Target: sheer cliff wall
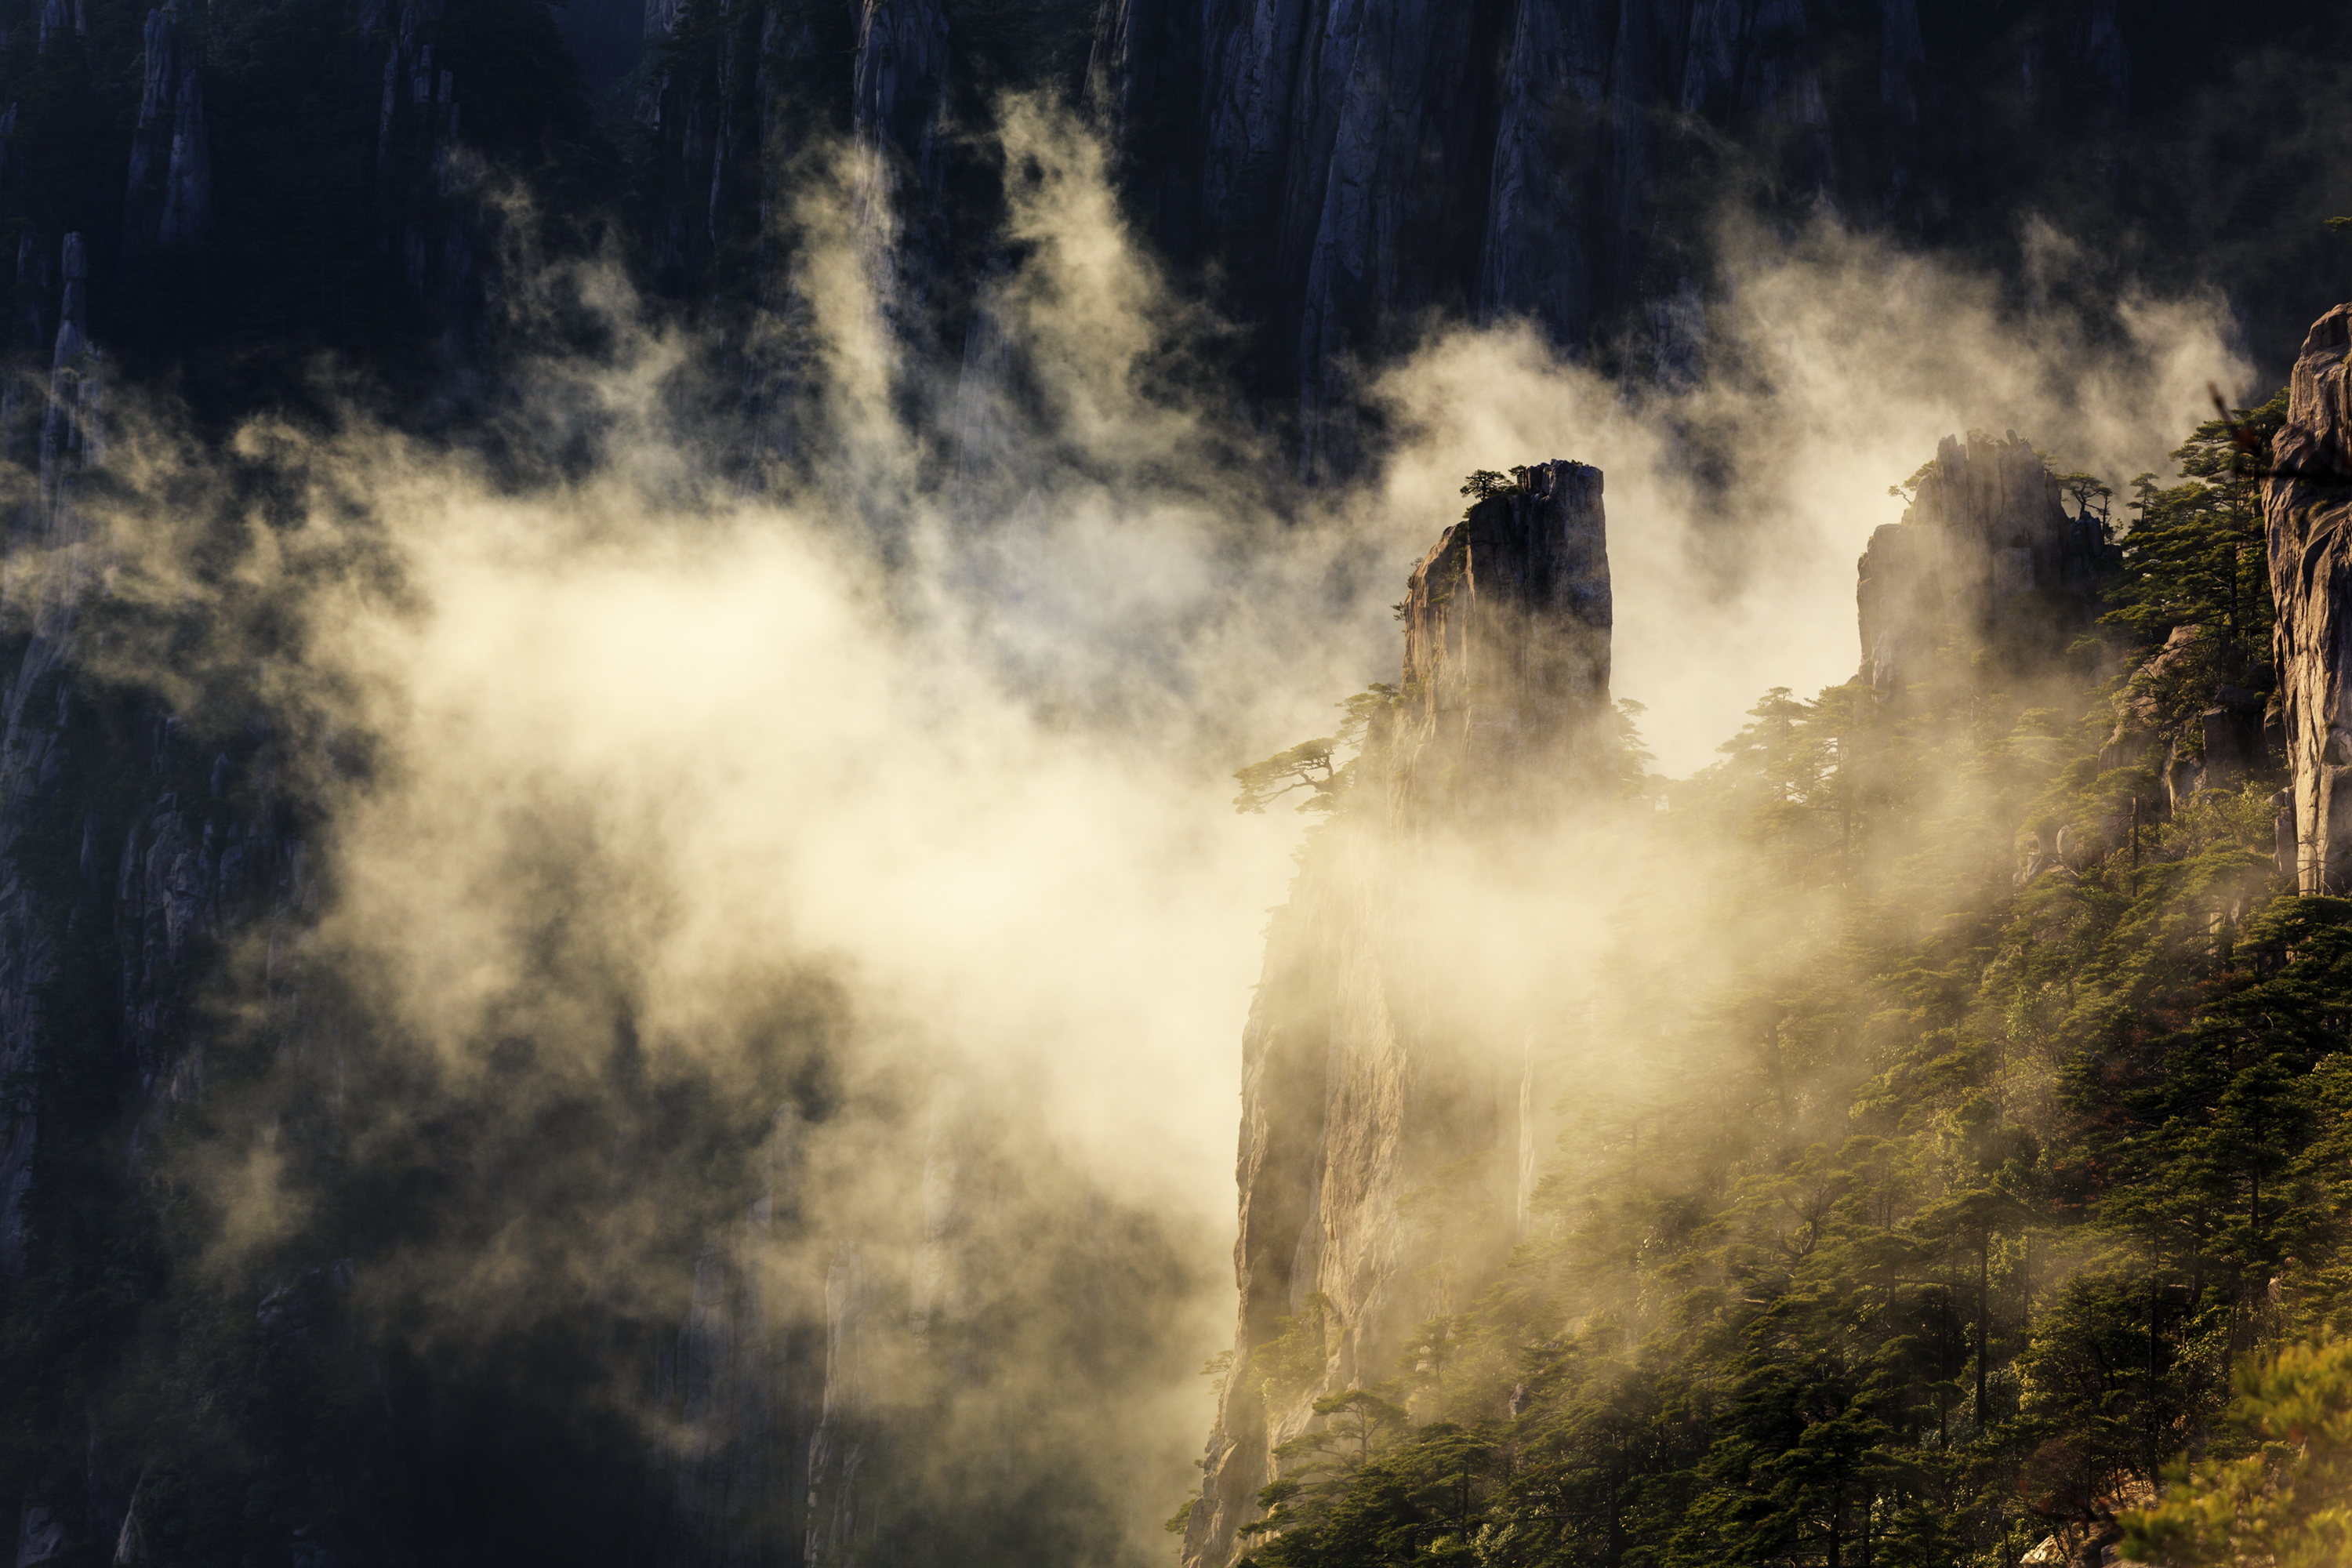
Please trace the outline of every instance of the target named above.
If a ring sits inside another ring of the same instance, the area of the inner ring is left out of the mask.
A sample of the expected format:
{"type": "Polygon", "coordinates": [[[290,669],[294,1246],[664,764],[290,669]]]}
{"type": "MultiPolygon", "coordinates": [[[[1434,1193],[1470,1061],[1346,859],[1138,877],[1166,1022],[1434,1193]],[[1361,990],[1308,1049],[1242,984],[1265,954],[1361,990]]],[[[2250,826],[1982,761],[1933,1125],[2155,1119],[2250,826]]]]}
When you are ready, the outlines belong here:
{"type": "MultiPolygon", "coordinates": [[[[965,376],[993,381],[983,281],[1004,250],[990,228],[1002,190],[967,144],[1007,82],[1083,101],[1110,144],[1129,213],[1162,258],[1239,327],[1234,368],[1307,479],[1346,479],[1377,455],[1383,431],[1362,405],[1366,382],[1441,322],[1526,323],[1563,351],[1641,384],[1688,384],[1703,372],[1723,290],[1717,260],[1727,192],[1747,191],[1785,235],[1825,207],[1853,228],[1907,244],[1956,245],[2009,276],[2030,271],[2009,214],[2023,204],[2125,235],[2152,226],[2165,247],[2116,246],[2113,258],[2139,274],[2228,249],[2244,308],[2271,326],[2276,293],[2250,272],[2305,250],[2305,239],[2250,242],[2242,205],[2182,196],[2184,127],[2227,120],[2256,145],[2275,95],[2201,118],[2184,107],[2235,79],[2209,33],[2105,0],[1959,9],[1893,0],[1835,7],[1817,0],[1409,0],[1369,8],[1330,0],[1062,0],[1032,7],[1016,28],[999,12],[908,0],[822,8],[799,0],[740,0],[686,26],[682,5],[574,0],[575,38],[643,13],[641,122],[657,153],[650,183],[662,279],[719,322],[746,301],[776,310],[793,290],[774,187],[822,132],[844,133],[869,155],[868,210],[901,226],[883,275],[895,326],[965,376]],[[2182,214],[2217,214],[2211,232],[2184,238],[2182,214]]],[[[755,411],[789,403],[790,363],[751,326],[730,335],[755,411]]],[[[2266,13],[2226,41],[2227,51],[2262,49],[2303,25],[2266,13]]]]}
{"type": "Polygon", "coordinates": [[[1274,1447],[1313,1424],[1318,1396],[1389,1380],[1417,1324],[1463,1307],[1513,1239],[1524,1153],[1536,1133],[1524,1089],[1524,1017],[1440,957],[1480,914],[1444,896],[1449,868],[1501,850],[1487,830],[1516,831],[1606,786],[1617,764],[1609,684],[1612,609],[1600,471],[1564,460],[1522,469],[1517,489],[1479,501],[1415,566],[1403,604],[1405,657],[1395,704],[1375,718],[1339,814],[1309,848],[1289,901],[1272,921],[1262,982],[1244,1033],[1236,1279],[1241,1300],[1232,1363],[1183,1546],[1187,1564],[1223,1564],[1274,1469],[1274,1447]]]}
{"type": "Polygon", "coordinates": [[[2352,303],[2328,310],[2310,329],[2291,376],[2287,422],[2273,441],[2273,472],[2263,486],[2272,581],[2277,614],[2273,645],[2292,778],[2291,819],[2280,831],[2284,857],[2290,831],[2297,887],[2305,894],[2342,895],[2352,891],[2352,303]]]}

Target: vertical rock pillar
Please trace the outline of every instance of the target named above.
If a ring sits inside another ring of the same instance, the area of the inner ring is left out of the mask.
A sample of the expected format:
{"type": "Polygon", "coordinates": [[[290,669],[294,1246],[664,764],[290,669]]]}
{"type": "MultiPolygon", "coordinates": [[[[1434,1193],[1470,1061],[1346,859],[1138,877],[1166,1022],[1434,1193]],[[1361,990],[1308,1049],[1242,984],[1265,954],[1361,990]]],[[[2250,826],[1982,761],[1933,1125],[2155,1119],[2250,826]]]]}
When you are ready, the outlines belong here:
{"type": "Polygon", "coordinates": [[[1997,645],[2014,662],[2047,661],[2093,619],[2097,583],[2112,567],[2114,552],[2096,517],[2065,512],[2059,484],[2037,452],[2012,431],[2003,439],[1947,437],[1920,475],[1902,522],[1878,527],[1858,563],[1857,604],[1863,660],[1860,676],[1884,703],[1937,671],[1957,672],[1979,648],[1997,645]]]}
{"type": "Polygon", "coordinates": [[[2276,616],[2274,644],[2292,784],[2291,809],[2296,881],[2303,894],[2352,894],[2352,384],[2347,384],[2347,354],[2352,353],[2352,303],[2328,310],[2311,328],[2292,373],[2287,421],[2273,442],[2273,471],[2263,489],[2276,616]]]}
{"type": "Polygon", "coordinates": [[[1519,470],[1517,488],[1482,500],[1430,550],[1408,581],[1401,712],[1383,747],[1393,805],[1405,820],[1446,821],[1452,814],[1501,805],[1538,810],[1559,800],[1567,785],[1601,782],[1615,763],[1609,688],[1612,606],[1599,468],[1555,461],[1519,470]]]}
{"type": "Polygon", "coordinates": [[[1263,978],[1244,1031],[1236,1277],[1240,1305],[1233,1358],[1182,1548],[1187,1568],[1223,1568],[1273,1470],[1273,1447],[1314,1424],[1318,1396],[1386,1381],[1417,1324],[1460,1308],[1516,1233],[1525,1141],[1527,1010],[1456,972],[1454,960],[1481,902],[1480,868],[1525,847],[1529,826],[1607,788],[1617,763],[1609,683],[1612,607],[1600,471],[1557,461],[1515,471],[1517,481],[1448,528],[1408,580],[1402,689],[1373,724],[1339,817],[1309,847],[1289,900],[1271,923],[1263,978]],[[1409,1200],[1443,1190],[1444,1224],[1408,1212],[1409,1200]]]}

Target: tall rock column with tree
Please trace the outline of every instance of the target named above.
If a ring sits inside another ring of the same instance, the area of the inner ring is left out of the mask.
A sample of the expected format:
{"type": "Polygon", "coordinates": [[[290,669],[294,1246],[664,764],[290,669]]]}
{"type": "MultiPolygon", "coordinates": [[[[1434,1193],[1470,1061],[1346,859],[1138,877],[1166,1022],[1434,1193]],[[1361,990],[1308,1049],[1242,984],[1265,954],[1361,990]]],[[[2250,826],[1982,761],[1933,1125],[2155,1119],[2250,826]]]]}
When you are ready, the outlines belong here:
{"type": "Polygon", "coordinates": [[[1511,1242],[1524,1117],[1519,1054],[1526,1024],[1513,1003],[1467,981],[1447,959],[1468,907],[1454,873],[1476,862],[1488,830],[1539,820],[1607,790],[1618,760],[1609,688],[1612,606],[1600,470],[1560,460],[1472,479],[1473,505],[1415,567],[1401,607],[1406,644],[1400,688],[1376,688],[1348,706],[1365,727],[1358,760],[1334,771],[1331,741],[1312,742],[1244,774],[1244,806],[1264,803],[1265,775],[1305,781],[1334,818],[1311,839],[1289,902],[1273,920],[1262,983],[1244,1033],[1236,1269],[1240,1321],[1199,1498],[1183,1519],[1185,1563],[1214,1568],[1231,1560],[1278,1462],[1276,1447],[1312,1431],[1343,1394],[1384,1382],[1420,1326],[1459,1310],[1511,1242]]]}
{"type": "Polygon", "coordinates": [[[1863,658],[1860,676],[1881,703],[1895,700],[1906,685],[1927,678],[1947,655],[1965,660],[1979,647],[2005,644],[2012,655],[2047,658],[2091,624],[2096,585],[2114,563],[2103,520],[2085,501],[2073,516],[2063,507],[2064,483],[2014,431],[1999,439],[1974,432],[1941,440],[1937,457],[1895,490],[1909,500],[1903,521],[1876,529],[1858,563],[1857,600],[1863,658]]]}
{"type": "Polygon", "coordinates": [[[2273,641],[2293,785],[2292,808],[2298,889],[2305,894],[2341,894],[2352,889],[2352,384],[2347,384],[2347,359],[2352,357],[2352,303],[2328,310],[2311,329],[2292,373],[2286,422],[2273,443],[2273,465],[2263,495],[2276,621],[2273,641]]]}

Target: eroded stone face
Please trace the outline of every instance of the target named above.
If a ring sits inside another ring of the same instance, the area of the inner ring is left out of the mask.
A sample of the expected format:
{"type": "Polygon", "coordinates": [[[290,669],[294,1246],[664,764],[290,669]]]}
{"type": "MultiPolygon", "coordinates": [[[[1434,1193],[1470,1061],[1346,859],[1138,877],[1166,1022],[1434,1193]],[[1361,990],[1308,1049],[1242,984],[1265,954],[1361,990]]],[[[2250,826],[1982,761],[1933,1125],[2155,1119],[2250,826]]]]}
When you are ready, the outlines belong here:
{"type": "Polygon", "coordinates": [[[2347,385],[2347,352],[2352,352],[2352,305],[2339,305],[2316,321],[2306,338],[2291,377],[2287,422],[2274,441],[2273,475],[2263,486],[2272,581],[2277,613],[2274,638],[2286,748],[2293,778],[2291,808],[2298,888],[2306,894],[2342,894],[2352,888],[2352,539],[2346,537],[2352,516],[2352,385],[2347,385]]]}

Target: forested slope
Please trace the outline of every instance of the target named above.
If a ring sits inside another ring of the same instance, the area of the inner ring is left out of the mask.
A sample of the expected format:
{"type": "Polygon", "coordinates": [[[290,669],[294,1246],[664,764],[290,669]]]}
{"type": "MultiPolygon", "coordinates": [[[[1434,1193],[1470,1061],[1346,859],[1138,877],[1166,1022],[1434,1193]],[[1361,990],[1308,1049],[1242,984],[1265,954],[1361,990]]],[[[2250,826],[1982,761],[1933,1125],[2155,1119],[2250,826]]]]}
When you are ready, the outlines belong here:
{"type": "MultiPolygon", "coordinates": [[[[1637,848],[1587,1009],[1550,1026],[1558,1134],[1507,1266],[1343,1387],[1314,1386],[1331,1303],[1311,1299],[1246,1365],[1269,1409],[1316,1393],[1315,1418],[1276,1432],[1275,1470],[1238,1549],[1255,1564],[2097,1563],[2178,1463],[2260,1452],[2259,1419],[2231,1409],[2233,1369],[2305,1337],[2352,1329],[2352,900],[2296,890],[2260,479],[2284,396],[2197,430],[2172,480],[2145,476],[2097,592],[2098,622],[2053,642],[2057,601],[2015,602],[1981,634],[1947,640],[1891,691],[1872,671],[1811,697],[1769,691],[1715,766],[1685,782],[1637,784],[1615,826],[1637,848]]],[[[1413,1194],[1406,1218],[1429,1238],[1492,1201],[1467,1168],[1413,1194]]],[[[2074,510],[2098,524],[2107,498],[2075,478],[2074,510]]]]}

